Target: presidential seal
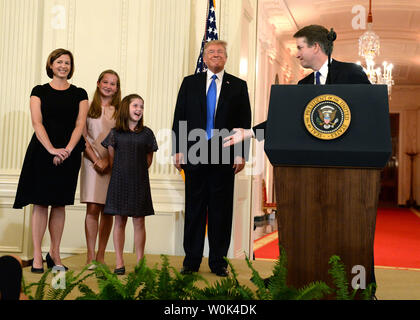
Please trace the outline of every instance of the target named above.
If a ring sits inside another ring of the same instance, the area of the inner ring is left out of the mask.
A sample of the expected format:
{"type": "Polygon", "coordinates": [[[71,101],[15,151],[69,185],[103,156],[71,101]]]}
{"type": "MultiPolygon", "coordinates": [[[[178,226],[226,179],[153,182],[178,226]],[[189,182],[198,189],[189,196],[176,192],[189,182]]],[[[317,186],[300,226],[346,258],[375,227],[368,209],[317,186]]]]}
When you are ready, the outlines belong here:
{"type": "Polygon", "coordinates": [[[349,127],[351,119],[351,115],[350,110],[347,104],[344,100],[337,96],[329,94],[325,94],[315,98],[309,102],[304,111],[304,124],[309,133],[315,137],[324,140],[330,140],[335,139],[344,134],[349,127]]]}

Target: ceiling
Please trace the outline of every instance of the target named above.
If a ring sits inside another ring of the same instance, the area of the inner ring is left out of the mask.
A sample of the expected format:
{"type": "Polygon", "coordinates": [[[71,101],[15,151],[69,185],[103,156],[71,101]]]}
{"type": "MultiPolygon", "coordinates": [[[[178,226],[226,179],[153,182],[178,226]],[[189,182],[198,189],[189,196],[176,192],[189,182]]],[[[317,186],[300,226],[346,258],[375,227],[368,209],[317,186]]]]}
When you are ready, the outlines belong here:
{"type": "MultiPolygon", "coordinates": [[[[262,0],[259,7],[265,12],[264,16],[268,17],[268,21],[275,29],[277,39],[295,53],[295,42],[292,35],[299,29],[309,24],[321,24],[329,29],[333,27],[337,34],[337,39],[334,43],[334,50],[333,57],[339,60],[353,62],[359,61],[358,50],[358,38],[367,30],[357,29],[358,26],[367,27],[363,20],[358,19],[365,13],[366,18],[369,10],[369,0],[262,0]]],[[[391,62],[394,66],[393,76],[395,81],[395,85],[420,85],[420,0],[372,0],[373,30],[380,38],[380,55],[376,60],[377,66],[381,66],[383,61],[391,62]]]]}

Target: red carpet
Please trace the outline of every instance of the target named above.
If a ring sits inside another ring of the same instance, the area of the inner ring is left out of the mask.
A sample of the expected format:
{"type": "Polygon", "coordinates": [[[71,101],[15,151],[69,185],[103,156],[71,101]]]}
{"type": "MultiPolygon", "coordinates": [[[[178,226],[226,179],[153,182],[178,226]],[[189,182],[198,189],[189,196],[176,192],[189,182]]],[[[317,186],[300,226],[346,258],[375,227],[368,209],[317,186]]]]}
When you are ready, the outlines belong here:
{"type": "Polygon", "coordinates": [[[278,231],[275,231],[262,237],[254,241],[254,250],[255,258],[258,259],[277,259],[279,255],[278,239],[277,232],[278,231]]]}
{"type": "MultiPolygon", "coordinates": [[[[409,209],[399,208],[394,209],[378,209],[376,227],[374,249],[375,266],[381,266],[405,268],[413,268],[420,269],[420,213],[409,209]]],[[[277,259],[278,255],[278,243],[277,232],[274,232],[254,241],[254,251],[256,259],[277,259]]]]}
{"type": "Polygon", "coordinates": [[[384,266],[408,268],[420,268],[420,217],[414,212],[408,209],[378,209],[374,249],[375,261],[375,265],[380,266],[384,266]]]}

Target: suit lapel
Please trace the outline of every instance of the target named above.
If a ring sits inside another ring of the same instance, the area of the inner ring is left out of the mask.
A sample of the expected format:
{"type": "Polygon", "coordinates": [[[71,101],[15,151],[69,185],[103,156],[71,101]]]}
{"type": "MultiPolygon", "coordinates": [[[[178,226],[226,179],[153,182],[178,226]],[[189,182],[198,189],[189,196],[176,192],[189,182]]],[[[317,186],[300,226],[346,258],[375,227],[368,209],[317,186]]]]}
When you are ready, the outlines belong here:
{"type": "Polygon", "coordinates": [[[312,73],[310,74],[304,78],[299,81],[299,84],[314,84],[314,73],[312,73]]]}
{"type": "Polygon", "coordinates": [[[337,75],[335,71],[336,71],[336,65],[337,65],[334,59],[332,59],[331,62],[331,70],[329,70],[326,82],[326,84],[331,83],[329,84],[333,84],[335,83],[336,75],[337,75]]]}
{"type": "Polygon", "coordinates": [[[310,84],[314,84],[315,80],[314,82],[314,72],[310,74],[307,79],[306,83],[310,84]]]}
{"type": "Polygon", "coordinates": [[[231,83],[231,79],[230,74],[229,74],[225,71],[224,75],[223,76],[223,80],[217,106],[216,112],[215,123],[215,127],[217,127],[217,125],[218,119],[220,114],[223,114],[223,111],[225,107],[225,99],[228,95],[230,91],[231,83]]]}
{"type": "Polygon", "coordinates": [[[207,93],[206,92],[207,76],[207,72],[204,72],[199,74],[198,88],[198,94],[200,99],[200,103],[202,127],[206,129],[207,113],[207,101],[206,97],[207,93]]]}

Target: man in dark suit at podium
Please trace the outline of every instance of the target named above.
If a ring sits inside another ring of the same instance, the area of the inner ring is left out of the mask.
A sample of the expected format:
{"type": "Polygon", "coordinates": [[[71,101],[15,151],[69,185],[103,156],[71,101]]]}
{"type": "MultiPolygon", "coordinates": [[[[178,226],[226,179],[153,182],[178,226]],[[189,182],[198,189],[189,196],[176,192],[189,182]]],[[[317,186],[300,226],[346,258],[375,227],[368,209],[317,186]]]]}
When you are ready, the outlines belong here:
{"type": "MultiPolygon", "coordinates": [[[[327,83],[332,84],[371,84],[362,68],[358,64],[342,62],[332,59],[331,64],[331,69],[328,71],[328,35],[329,31],[324,27],[319,25],[310,25],[301,29],[294,34],[296,41],[297,51],[296,58],[299,60],[302,67],[311,69],[315,72],[313,72],[298,82],[299,85],[323,85],[327,83]]],[[[250,129],[236,128],[233,135],[226,137],[224,146],[229,146],[250,138],[255,137],[259,140],[263,140],[266,127],[266,120],[250,129]],[[261,130],[262,135],[258,134],[257,130],[261,130]]]]}
{"type": "MultiPolygon", "coordinates": [[[[325,27],[318,25],[310,25],[301,29],[294,34],[296,41],[297,51],[296,58],[299,59],[301,66],[305,68],[311,68],[313,72],[298,82],[299,85],[312,85],[337,84],[371,84],[366,74],[358,64],[342,62],[332,59],[330,71],[328,67],[328,47],[329,41],[328,36],[329,32],[325,27]]],[[[225,138],[224,146],[229,146],[253,137],[260,141],[265,138],[266,120],[250,129],[234,128],[235,133],[225,138]]],[[[376,283],[374,271],[372,269],[372,277],[370,281],[376,283]]]]}

